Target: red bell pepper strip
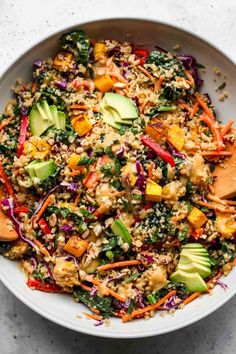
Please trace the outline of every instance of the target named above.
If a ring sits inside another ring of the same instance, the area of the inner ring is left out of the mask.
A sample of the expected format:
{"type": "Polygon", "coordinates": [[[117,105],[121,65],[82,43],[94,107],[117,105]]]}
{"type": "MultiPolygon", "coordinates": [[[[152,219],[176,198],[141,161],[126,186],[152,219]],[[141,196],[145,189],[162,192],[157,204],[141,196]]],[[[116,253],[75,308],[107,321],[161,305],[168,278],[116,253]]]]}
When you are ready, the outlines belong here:
{"type": "Polygon", "coordinates": [[[134,51],[134,52],[136,59],[140,59],[140,65],[144,65],[148,56],[149,56],[149,51],[146,49],[139,48],[135,48],[134,51]]]}
{"type": "Polygon", "coordinates": [[[17,155],[19,158],[22,154],[24,149],[24,145],[26,140],[26,135],[29,122],[28,116],[26,115],[22,115],[21,120],[20,134],[18,140],[18,148],[17,155]]]}
{"type": "Polygon", "coordinates": [[[51,231],[45,219],[43,218],[41,218],[38,223],[38,224],[42,231],[44,235],[52,234],[51,233],[51,231]]]}
{"type": "Polygon", "coordinates": [[[44,283],[35,279],[28,279],[27,283],[28,287],[32,288],[32,289],[41,291],[45,292],[56,293],[62,293],[63,291],[63,289],[55,284],[44,283]]]}
{"type": "Polygon", "coordinates": [[[30,210],[28,207],[20,206],[14,208],[14,213],[17,214],[24,213],[28,214],[30,210]]]}
{"type": "Polygon", "coordinates": [[[142,135],[141,138],[142,143],[148,147],[154,152],[162,158],[165,162],[170,164],[171,167],[173,167],[175,166],[175,162],[174,159],[169,152],[166,151],[162,148],[159,145],[149,138],[142,135]]]}
{"type": "Polygon", "coordinates": [[[200,119],[200,121],[204,121],[211,130],[215,141],[217,145],[217,150],[219,150],[220,151],[225,149],[225,145],[223,140],[223,136],[218,122],[207,115],[203,115],[200,119]]]}
{"type": "Polygon", "coordinates": [[[152,208],[153,204],[153,202],[147,202],[144,206],[143,208],[146,210],[148,210],[152,208]]]}
{"type": "Polygon", "coordinates": [[[14,192],[13,188],[5,172],[1,163],[0,164],[0,177],[2,180],[6,188],[8,195],[12,197],[14,200],[15,205],[19,205],[18,204],[15,193],[14,192]]]}

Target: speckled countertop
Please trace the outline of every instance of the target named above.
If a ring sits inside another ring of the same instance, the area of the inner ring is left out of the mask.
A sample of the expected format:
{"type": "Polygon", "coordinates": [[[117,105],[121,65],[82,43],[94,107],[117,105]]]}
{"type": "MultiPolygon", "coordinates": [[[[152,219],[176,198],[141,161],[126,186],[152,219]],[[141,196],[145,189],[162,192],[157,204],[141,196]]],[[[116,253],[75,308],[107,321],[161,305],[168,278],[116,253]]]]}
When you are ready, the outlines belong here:
{"type": "MultiPolygon", "coordinates": [[[[150,18],[168,22],[190,30],[208,39],[236,61],[236,44],[235,40],[236,22],[236,2],[232,0],[219,1],[189,0],[100,0],[42,0],[38,1],[26,0],[0,0],[0,73],[29,47],[46,36],[64,27],[75,25],[79,22],[101,18],[131,16],[150,18]]],[[[86,336],[63,328],[39,316],[16,299],[4,286],[0,284],[0,354],[29,354],[33,353],[48,354],[54,353],[61,354],[79,353],[84,354],[116,354],[120,353],[153,354],[180,354],[235,354],[236,342],[236,298],[233,299],[216,312],[197,323],[179,331],[157,337],[135,340],[120,340],[104,339],[86,336]]]]}

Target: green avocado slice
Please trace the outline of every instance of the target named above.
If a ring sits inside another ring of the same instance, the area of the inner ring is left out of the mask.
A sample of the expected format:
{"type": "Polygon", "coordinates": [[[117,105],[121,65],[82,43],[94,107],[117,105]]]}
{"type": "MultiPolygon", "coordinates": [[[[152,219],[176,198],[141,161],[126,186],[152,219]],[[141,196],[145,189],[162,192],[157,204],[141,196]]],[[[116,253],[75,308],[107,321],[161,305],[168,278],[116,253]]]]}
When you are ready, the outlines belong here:
{"type": "Polygon", "coordinates": [[[183,244],[182,249],[203,249],[204,247],[199,243],[188,243],[184,245],[183,244]]]}
{"type": "Polygon", "coordinates": [[[198,292],[196,291],[202,292],[207,290],[208,288],[207,284],[206,283],[198,273],[196,272],[190,273],[179,269],[172,274],[171,273],[170,280],[177,282],[181,282],[185,284],[190,292],[198,292]]]}
{"type": "Polygon", "coordinates": [[[111,229],[116,236],[122,238],[124,242],[128,243],[130,246],[132,243],[132,238],[127,228],[124,224],[120,219],[116,219],[111,226],[111,229]]]}
{"type": "Polygon", "coordinates": [[[117,111],[119,115],[121,120],[127,120],[125,119],[132,120],[138,118],[138,113],[137,109],[131,99],[119,94],[113,93],[106,93],[104,97],[107,106],[111,107],[117,111]]]}
{"type": "Polygon", "coordinates": [[[191,262],[189,263],[184,264],[180,263],[178,265],[178,269],[183,271],[192,273],[197,272],[203,279],[207,277],[211,274],[211,270],[210,266],[205,266],[198,263],[191,262]]]}
{"type": "Polygon", "coordinates": [[[37,103],[37,107],[31,109],[29,116],[29,123],[32,134],[32,135],[36,136],[40,136],[49,128],[54,125],[53,121],[46,119],[42,116],[41,111],[38,110],[38,106],[43,111],[40,105],[38,104],[37,103]]]}

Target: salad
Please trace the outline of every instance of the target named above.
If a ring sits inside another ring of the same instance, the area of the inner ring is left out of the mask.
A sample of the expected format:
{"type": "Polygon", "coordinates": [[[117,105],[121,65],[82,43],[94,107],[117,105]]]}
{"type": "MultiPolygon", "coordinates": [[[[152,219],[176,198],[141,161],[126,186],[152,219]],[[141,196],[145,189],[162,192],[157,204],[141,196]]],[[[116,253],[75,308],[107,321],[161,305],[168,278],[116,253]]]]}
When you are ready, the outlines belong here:
{"type": "Polygon", "coordinates": [[[202,81],[197,73],[203,67],[191,55],[173,54],[157,46],[151,51],[132,43],[109,40],[94,40],[80,29],[62,35],[59,41],[60,49],[55,57],[36,61],[33,66],[33,77],[30,83],[16,82],[14,89],[15,98],[9,101],[0,119],[0,178],[1,182],[0,237],[0,253],[11,260],[18,260],[27,277],[27,286],[35,290],[56,293],[67,293],[87,307],[86,316],[95,320],[98,326],[111,316],[121,318],[123,322],[154,315],[155,311],[175,311],[202,294],[211,292],[215,284],[227,287],[219,278],[228,274],[234,265],[236,253],[236,201],[218,197],[214,185],[214,171],[231,157],[235,137],[231,121],[223,126],[216,118],[210,96],[200,92],[202,81]]]}

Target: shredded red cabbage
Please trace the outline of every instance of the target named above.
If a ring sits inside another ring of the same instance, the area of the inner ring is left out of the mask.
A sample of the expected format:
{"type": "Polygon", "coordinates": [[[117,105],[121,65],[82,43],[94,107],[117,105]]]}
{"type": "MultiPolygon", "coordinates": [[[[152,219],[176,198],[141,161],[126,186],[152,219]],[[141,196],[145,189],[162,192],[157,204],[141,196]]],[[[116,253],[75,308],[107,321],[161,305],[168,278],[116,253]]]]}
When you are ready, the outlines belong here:
{"type": "Polygon", "coordinates": [[[195,81],[196,85],[198,89],[202,86],[203,82],[203,80],[199,77],[197,65],[196,59],[191,55],[181,54],[180,54],[176,56],[176,58],[182,61],[185,68],[190,71],[195,81]]]}
{"type": "Polygon", "coordinates": [[[14,204],[13,199],[9,199],[3,199],[1,202],[4,207],[8,207],[9,208],[5,211],[8,217],[10,218],[14,225],[16,231],[18,235],[21,240],[27,243],[33,248],[37,250],[38,249],[36,245],[30,240],[24,237],[21,230],[21,226],[18,220],[15,218],[14,213],[14,204]]]}
{"type": "Polygon", "coordinates": [[[138,178],[136,182],[135,187],[139,189],[143,194],[145,189],[145,184],[146,180],[142,173],[142,168],[141,164],[139,160],[136,160],[136,167],[138,178]]]}
{"type": "Polygon", "coordinates": [[[102,320],[98,320],[97,323],[94,324],[94,326],[99,326],[103,324],[105,322],[102,320]]]}
{"type": "Polygon", "coordinates": [[[37,66],[35,67],[40,68],[42,66],[43,62],[43,61],[39,59],[40,60],[38,60],[34,62],[34,66],[37,66]]]}
{"type": "Polygon", "coordinates": [[[142,255],[142,257],[143,257],[148,261],[146,262],[150,263],[154,262],[154,258],[152,256],[145,254],[147,255],[142,255]]]}
{"type": "Polygon", "coordinates": [[[73,233],[75,231],[73,227],[71,226],[73,225],[67,224],[62,226],[59,228],[67,234],[73,233]]]}
{"type": "Polygon", "coordinates": [[[97,286],[93,286],[90,292],[90,296],[89,294],[90,298],[92,298],[97,294],[98,290],[97,286]]]}
{"type": "Polygon", "coordinates": [[[68,79],[64,78],[63,79],[62,78],[60,82],[57,82],[57,86],[61,89],[66,89],[67,85],[67,80],[68,79]]]}
{"type": "Polygon", "coordinates": [[[60,185],[57,185],[53,187],[40,202],[37,207],[32,218],[36,218],[35,217],[41,208],[43,204],[50,194],[52,194],[56,189],[60,187],[60,185]]]}
{"type": "Polygon", "coordinates": [[[118,159],[122,158],[122,157],[124,153],[124,148],[122,145],[116,154],[116,156],[118,159]]]}
{"type": "Polygon", "coordinates": [[[67,182],[63,182],[59,185],[67,187],[68,190],[72,192],[77,192],[78,188],[78,184],[73,182],[69,183],[67,182]]]}
{"type": "Polygon", "coordinates": [[[139,308],[144,308],[145,306],[143,302],[143,298],[140,292],[137,288],[135,288],[136,296],[137,301],[139,308]]]}
{"type": "Polygon", "coordinates": [[[175,301],[176,297],[175,293],[174,295],[173,295],[167,300],[166,301],[163,306],[163,309],[168,310],[178,307],[179,303],[178,305],[175,301]]]}
{"type": "Polygon", "coordinates": [[[228,289],[228,285],[223,282],[222,281],[218,279],[217,281],[216,279],[216,283],[221,286],[224,290],[227,290],[228,289]]]}

